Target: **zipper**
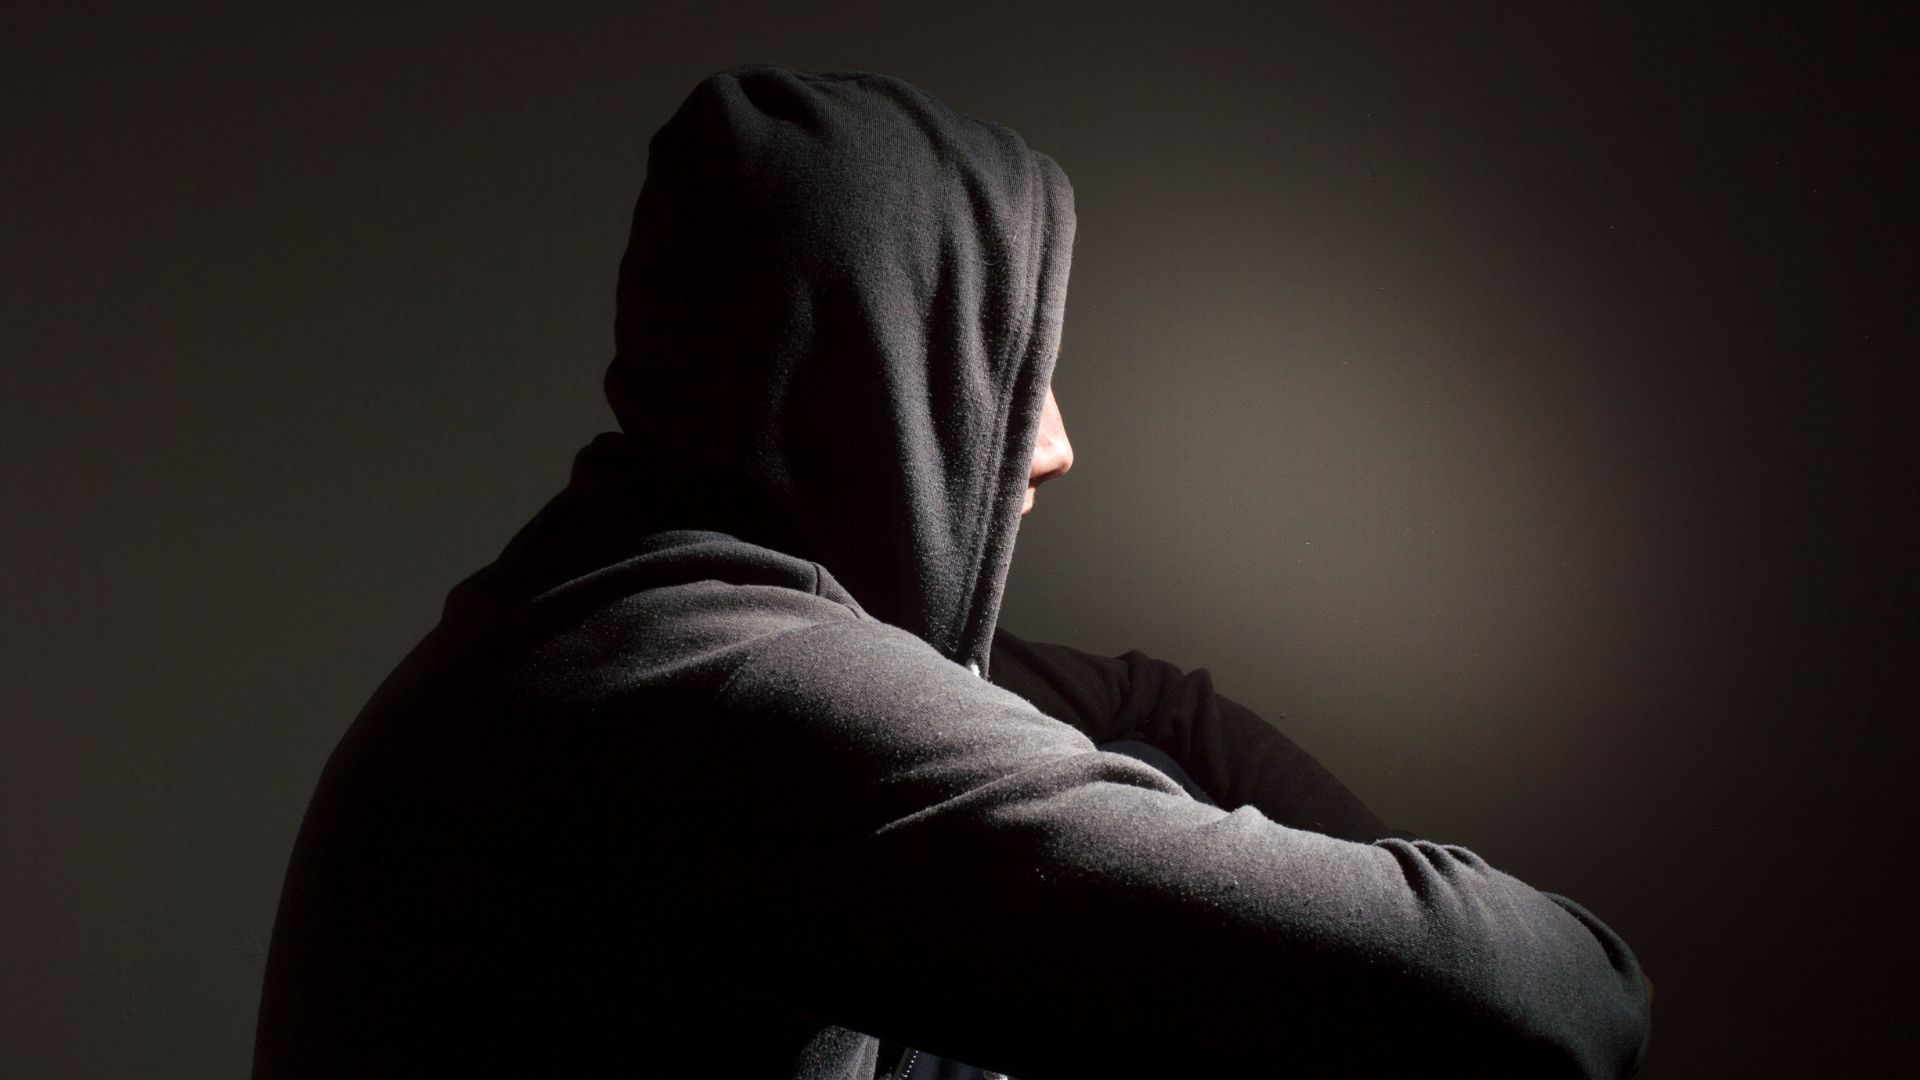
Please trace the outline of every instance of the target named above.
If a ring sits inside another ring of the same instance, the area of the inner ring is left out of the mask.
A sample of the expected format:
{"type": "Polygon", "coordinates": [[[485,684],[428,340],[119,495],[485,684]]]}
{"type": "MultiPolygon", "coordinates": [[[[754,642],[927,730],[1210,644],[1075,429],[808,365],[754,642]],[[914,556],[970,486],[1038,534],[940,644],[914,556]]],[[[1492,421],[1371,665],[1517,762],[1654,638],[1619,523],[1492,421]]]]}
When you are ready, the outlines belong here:
{"type": "MultiPolygon", "coordinates": [[[[891,1080],[908,1080],[914,1065],[921,1051],[909,1047],[891,1075],[891,1080]]],[[[985,679],[980,662],[977,658],[968,658],[965,667],[977,678],[985,679]]],[[[998,1077],[1002,1074],[986,1073],[990,1077],[998,1077]]]]}

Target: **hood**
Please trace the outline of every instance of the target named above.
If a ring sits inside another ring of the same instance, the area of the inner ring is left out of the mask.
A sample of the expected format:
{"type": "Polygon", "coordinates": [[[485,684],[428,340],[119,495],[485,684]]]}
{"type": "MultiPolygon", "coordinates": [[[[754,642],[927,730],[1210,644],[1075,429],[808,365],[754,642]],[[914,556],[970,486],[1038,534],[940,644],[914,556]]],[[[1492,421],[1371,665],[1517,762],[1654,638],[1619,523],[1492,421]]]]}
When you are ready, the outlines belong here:
{"type": "Polygon", "coordinates": [[[1075,222],[1071,187],[1058,165],[1007,128],[962,113],[899,79],[863,72],[810,73],[771,65],[744,65],[705,78],[653,138],[619,281],[615,355],[604,388],[632,453],[659,482],[649,494],[663,523],[716,529],[824,565],[870,615],[911,632],[956,661],[985,667],[1017,531],[1034,442],[1060,339],[1075,222]]]}

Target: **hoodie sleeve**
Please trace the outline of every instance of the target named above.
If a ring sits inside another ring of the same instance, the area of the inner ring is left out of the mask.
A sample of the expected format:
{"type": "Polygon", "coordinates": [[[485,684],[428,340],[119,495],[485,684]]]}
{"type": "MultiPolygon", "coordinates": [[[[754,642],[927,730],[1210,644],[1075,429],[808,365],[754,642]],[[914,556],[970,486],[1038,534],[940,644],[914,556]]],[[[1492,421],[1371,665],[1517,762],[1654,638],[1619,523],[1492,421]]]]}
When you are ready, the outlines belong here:
{"type": "Polygon", "coordinates": [[[719,693],[719,732],[734,753],[739,889],[755,898],[752,945],[809,972],[801,992],[831,1022],[1028,1079],[1201,1074],[1224,1069],[1279,1076],[1630,1077],[1648,1037],[1649,1004],[1635,956],[1614,932],[1573,902],[1535,890],[1461,847],[1391,838],[1361,844],[1279,824],[1250,806],[1229,812],[1194,801],[1163,775],[1127,757],[1099,752],[1084,733],[977,679],[905,632],[864,620],[789,631],[760,644],[719,693]]]}
{"type": "Polygon", "coordinates": [[[1412,834],[1389,829],[1350,789],[1308,753],[1255,712],[1216,692],[1208,669],[1188,671],[1134,649],[1118,657],[1099,656],[1063,645],[1026,641],[1002,629],[995,632],[991,681],[1024,697],[1046,714],[1074,726],[1098,743],[1135,735],[1170,755],[1223,807],[1253,806],[1275,822],[1348,840],[1370,840],[1390,836],[1412,839],[1412,834]]]}

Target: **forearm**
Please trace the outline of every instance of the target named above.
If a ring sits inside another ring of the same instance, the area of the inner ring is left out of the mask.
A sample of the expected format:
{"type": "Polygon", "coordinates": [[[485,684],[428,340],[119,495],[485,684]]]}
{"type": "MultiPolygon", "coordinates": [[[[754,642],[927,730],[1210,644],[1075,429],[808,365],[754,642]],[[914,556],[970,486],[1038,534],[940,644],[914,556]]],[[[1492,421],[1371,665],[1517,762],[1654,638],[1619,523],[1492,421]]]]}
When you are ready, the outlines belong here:
{"type": "Polygon", "coordinates": [[[1216,692],[1206,668],[1187,672],[1136,650],[1119,657],[1102,656],[1060,645],[1027,641],[1002,630],[995,635],[993,681],[1025,697],[1044,712],[1079,729],[1097,743],[1128,737],[1140,738],[1173,757],[1218,804],[1229,809],[1251,805],[1278,823],[1355,841],[1407,834],[1392,831],[1344,784],[1311,755],[1255,712],[1216,692]]]}

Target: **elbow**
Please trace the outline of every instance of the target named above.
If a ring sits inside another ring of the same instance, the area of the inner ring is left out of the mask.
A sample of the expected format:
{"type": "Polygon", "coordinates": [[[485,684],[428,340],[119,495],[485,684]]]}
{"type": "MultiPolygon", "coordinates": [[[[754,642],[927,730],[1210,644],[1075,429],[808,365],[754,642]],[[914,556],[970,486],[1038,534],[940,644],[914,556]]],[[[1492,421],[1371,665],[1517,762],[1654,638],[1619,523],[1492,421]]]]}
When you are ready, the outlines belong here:
{"type": "Polygon", "coordinates": [[[1374,845],[1395,860],[1409,897],[1421,913],[1421,955],[1430,958],[1430,990],[1458,1004],[1457,1022],[1480,1029],[1479,1051],[1511,1065],[1476,1073],[1488,1076],[1562,1076],[1593,1080],[1616,1080],[1634,1075],[1644,1059],[1651,1029],[1651,999],[1644,973],[1626,941],[1597,917],[1570,899],[1536,889],[1495,869],[1468,849],[1425,841],[1375,840],[1374,845]]]}

